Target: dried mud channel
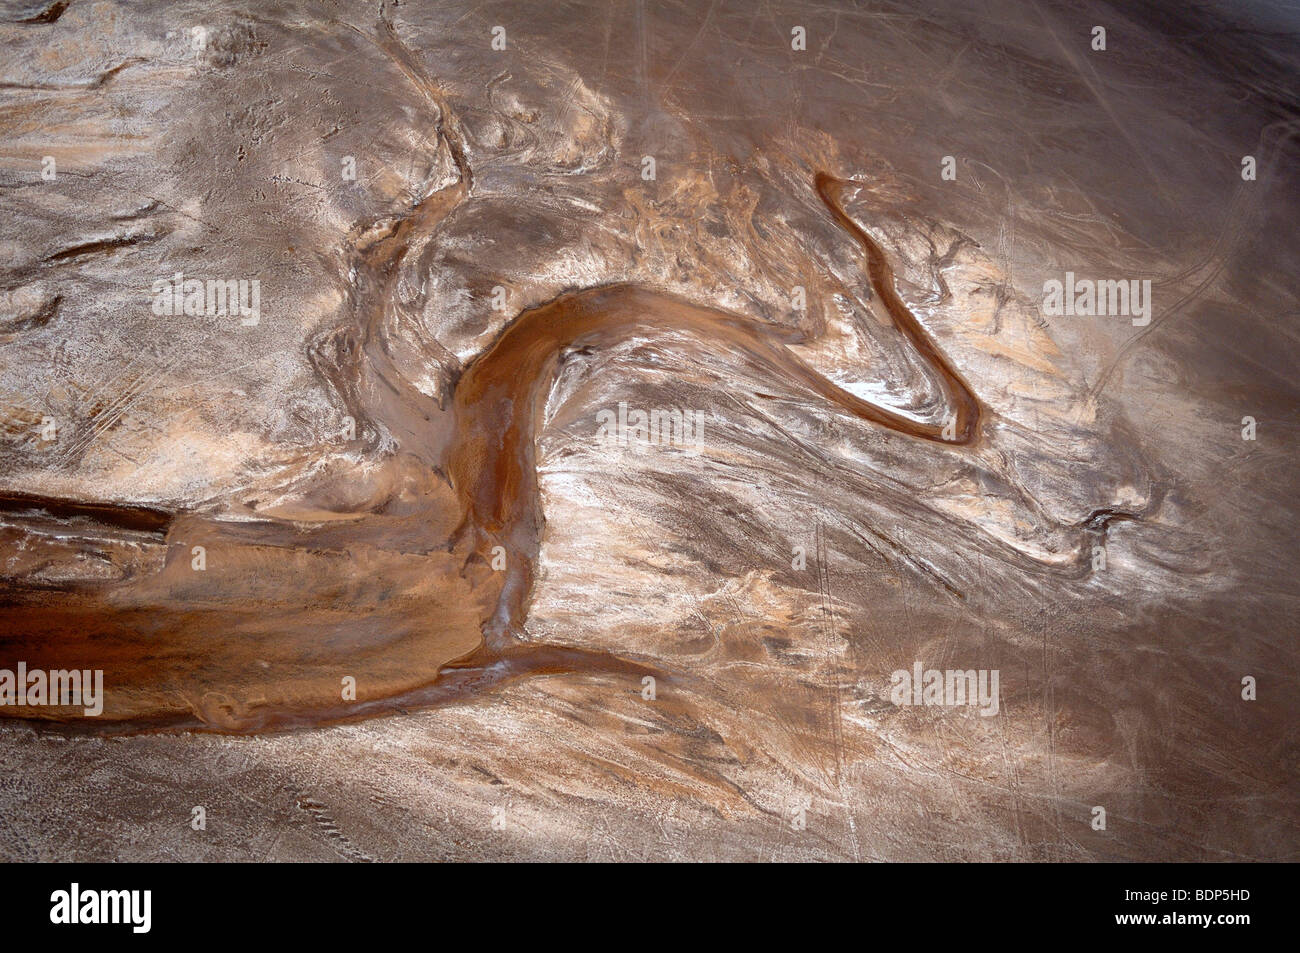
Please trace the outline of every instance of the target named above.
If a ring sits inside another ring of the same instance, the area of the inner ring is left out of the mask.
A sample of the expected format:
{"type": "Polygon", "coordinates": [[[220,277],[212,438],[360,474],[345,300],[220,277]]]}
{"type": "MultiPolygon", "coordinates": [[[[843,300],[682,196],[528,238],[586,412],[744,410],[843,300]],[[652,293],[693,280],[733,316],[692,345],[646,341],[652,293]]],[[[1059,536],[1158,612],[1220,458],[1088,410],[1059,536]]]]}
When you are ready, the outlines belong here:
{"type": "Polygon", "coordinates": [[[78,709],[8,707],[6,715],[125,730],[182,726],[239,733],[344,719],[438,703],[522,674],[570,671],[649,672],[633,661],[593,652],[520,643],[515,637],[526,617],[544,525],[535,461],[539,419],[566,351],[609,347],[630,336],[674,332],[730,349],[777,380],[795,383],[857,418],[924,440],[970,445],[979,439],[982,407],[973,392],[899,297],[885,253],[843,210],[838,197],[847,183],[819,173],[814,186],[832,217],[860,244],[872,287],[898,329],[941,380],[950,414],[938,423],[921,422],[859,398],[828,381],[793,354],[775,330],[743,317],[642,288],[618,284],[574,291],[518,315],[490,348],[463,371],[447,408],[404,384],[390,366],[385,336],[391,278],[417,232],[432,230],[469,192],[473,184],[462,154],[455,152],[461,181],[426,197],[408,217],[369,228],[358,239],[357,323],[323,336],[313,347],[313,359],[370,436],[388,447],[386,490],[370,507],[349,511],[331,502],[331,488],[303,501],[302,519],[238,522],[129,506],[16,496],[0,500],[3,510],[52,535],[135,542],[139,551],[155,550],[154,566],[137,557],[124,583],[44,585],[12,593],[1,611],[3,657],[38,669],[103,669],[107,683],[103,718],[91,723],[78,709]],[[340,702],[343,676],[356,678],[357,701],[340,702]],[[498,545],[505,550],[505,570],[493,570],[488,556],[498,545]],[[194,546],[220,572],[193,569],[194,546]]]}
{"type": "Polygon", "coordinates": [[[0,207],[0,672],[102,669],[104,710],[0,704],[1,854],[8,860],[462,859],[1285,860],[1297,856],[1295,536],[1297,532],[1294,242],[1298,136],[1293,18],[1238,5],[1066,3],[900,4],[850,12],[789,0],[760,17],[742,5],[475,5],[446,0],[357,5],[25,1],[0,18],[4,66],[0,207]],[[997,709],[894,692],[914,669],[998,674],[997,709]],[[1134,314],[1057,314],[1043,296],[1069,277],[1144,289],[1134,314]],[[261,281],[256,324],[208,302],[176,311],[175,276],[200,282],[261,281]],[[207,835],[181,823],[198,803],[221,816],[207,835]],[[684,446],[654,430],[674,418],[699,422],[684,446]],[[171,285],[170,316],[150,292],[171,285]]]}

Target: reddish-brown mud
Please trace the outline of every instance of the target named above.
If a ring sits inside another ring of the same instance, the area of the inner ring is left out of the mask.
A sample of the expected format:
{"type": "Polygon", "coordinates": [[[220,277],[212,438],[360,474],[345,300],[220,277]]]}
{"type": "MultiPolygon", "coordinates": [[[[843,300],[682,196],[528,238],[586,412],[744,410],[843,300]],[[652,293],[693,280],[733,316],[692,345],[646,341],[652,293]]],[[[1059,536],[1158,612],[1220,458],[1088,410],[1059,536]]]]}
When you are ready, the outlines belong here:
{"type": "MultiPolygon", "coordinates": [[[[857,397],[824,378],[791,352],[776,330],[741,316],[626,284],[574,291],[520,314],[458,380],[449,412],[421,394],[400,390],[385,363],[383,299],[359,307],[362,358],[331,379],[345,399],[369,388],[373,399],[353,402],[370,426],[418,437],[413,449],[398,437],[396,450],[433,464],[425,471],[413,465],[405,482],[370,512],[350,512],[342,523],[224,521],[139,508],[12,496],[0,503],[49,527],[82,522],[167,532],[149,543],[166,554],[159,568],[137,567],[120,583],[48,586],[12,593],[1,611],[0,654],[36,669],[103,669],[107,687],[102,723],[193,724],[224,731],[244,731],[352,717],[437,701],[521,674],[592,669],[640,673],[643,667],[601,653],[518,644],[514,637],[526,619],[544,521],[536,475],[535,451],[541,412],[567,348],[605,349],[633,335],[688,334],[754,365],[773,380],[805,388],[849,414],[919,439],[970,445],[979,436],[980,402],[899,296],[884,252],[842,209],[837,192],[847,184],[821,173],[814,184],[829,212],[861,245],[871,285],[898,329],[941,379],[950,412],[940,423],[921,422],[857,397]],[[343,700],[342,683],[355,678],[356,698],[343,700]],[[202,547],[203,570],[196,569],[195,547],[202,547]],[[456,670],[440,683],[439,672],[449,665],[456,670]]],[[[435,196],[364,249],[360,258],[382,296],[393,265],[409,246],[412,229],[433,226],[464,194],[465,182],[435,196]]],[[[4,708],[6,716],[84,720],[76,707],[4,708]]]]}

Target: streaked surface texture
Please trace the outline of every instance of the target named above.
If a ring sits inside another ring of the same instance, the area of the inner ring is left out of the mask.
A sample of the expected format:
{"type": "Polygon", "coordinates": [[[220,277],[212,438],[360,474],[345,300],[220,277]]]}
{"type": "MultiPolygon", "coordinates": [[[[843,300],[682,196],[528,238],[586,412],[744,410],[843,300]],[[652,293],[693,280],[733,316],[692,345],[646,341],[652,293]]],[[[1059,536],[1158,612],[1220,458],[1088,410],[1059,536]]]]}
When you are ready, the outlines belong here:
{"type": "Polygon", "coordinates": [[[1244,860],[1296,858],[1296,112],[1297,16],[1280,5],[928,4],[107,3],[6,4],[0,55],[0,669],[103,669],[104,713],[90,719],[75,705],[0,706],[0,855],[10,859],[477,859],[1244,860]],[[997,672],[996,705],[908,704],[893,674],[920,669],[997,672]],[[255,312],[157,314],[173,277],[259,283],[255,312]],[[1057,313],[1046,293],[1051,281],[1121,282],[1135,292],[1124,313],[1057,313]]]}

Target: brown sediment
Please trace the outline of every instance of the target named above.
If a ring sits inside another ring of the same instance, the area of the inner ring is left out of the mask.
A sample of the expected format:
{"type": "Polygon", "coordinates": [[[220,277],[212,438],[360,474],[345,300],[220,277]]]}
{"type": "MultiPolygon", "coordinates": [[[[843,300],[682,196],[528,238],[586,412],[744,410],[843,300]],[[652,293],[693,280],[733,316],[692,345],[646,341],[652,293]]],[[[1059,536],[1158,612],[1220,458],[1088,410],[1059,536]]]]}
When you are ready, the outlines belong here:
{"type": "Polygon", "coordinates": [[[161,508],[139,505],[98,502],[20,493],[0,493],[0,514],[40,518],[52,521],[82,520],[115,528],[164,535],[175,515],[161,508]]]}
{"type": "MultiPolygon", "coordinates": [[[[954,417],[954,436],[951,442],[967,444],[975,439],[980,418],[980,403],[958,372],[899,296],[896,289],[894,275],[883,250],[845,211],[837,196],[838,190],[849,184],[820,171],[815,178],[816,189],[823,202],[839,224],[859,242],[866,256],[868,276],[874,291],[881,299],[894,323],[929,366],[939,373],[954,417]]],[[[914,424],[891,414],[891,420],[876,420],[915,436],[936,439],[941,435],[941,428],[914,424]]]]}
{"type": "MultiPolygon", "coordinates": [[[[344,525],[298,520],[231,521],[146,508],[10,495],[0,498],[0,510],[166,534],[167,558],[156,574],[115,584],[68,586],[56,600],[47,587],[17,587],[1,606],[0,663],[39,669],[104,669],[107,694],[102,722],[130,728],[183,725],[240,733],[358,717],[464,697],[522,675],[568,671],[643,673],[646,667],[603,653],[520,642],[544,527],[535,456],[541,415],[566,349],[606,349],[634,335],[688,334],[757,367],[772,379],[806,389],[852,416],[915,438],[967,446],[978,440],[982,409],[975,395],[898,295],[885,253],[844,211],[838,198],[844,182],[819,173],[814,184],[828,210],[862,247],[872,288],[894,323],[940,380],[948,413],[940,422],[919,421],[862,399],[837,386],[796,356],[776,329],[742,316],[625,283],[572,291],[520,314],[456,380],[449,408],[407,386],[392,366],[385,338],[395,264],[469,194],[469,176],[460,155],[461,180],[418,201],[410,214],[361,237],[356,258],[360,299],[355,327],[328,335],[312,354],[351,411],[384,434],[388,452],[408,462],[380,500],[344,525]],[[345,677],[356,679],[356,701],[342,699],[345,677]],[[493,570],[491,553],[504,548],[505,570],[493,570]]],[[[30,718],[84,721],[78,709],[17,707],[2,713],[30,718]]]]}
{"type": "Polygon", "coordinates": [[[982,5],[968,16],[936,3],[826,22],[813,3],[783,3],[776,28],[718,5],[640,4],[631,20],[597,3],[532,8],[415,1],[395,5],[203,3],[207,50],[163,42],[134,4],[26,1],[3,21],[6,160],[0,164],[0,493],[0,541],[0,668],[104,666],[108,711],[0,709],[1,851],[9,859],[1130,860],[1281,860],[1296,854],[1294,698],[1275,687],[1294,679],[1295,417],[1293,251],[1286,242],[1298,124],[1285,81],[1297,58],[1277,17],[1159,2],[1121,25],[1151,55],[1082,57],[1078,5],[982,5]],[[180,272],[206,279],[261,278],[262,320],[151,313],[151,282],[180,272]],[[1041,291],[1068,271],[1095,281],[1151,279],[1150,318],[1046,314],[1041,291]],[[1001,672],[999,711],[899,704],[891,672],[924,669],[1001,672]],[[684,448],[634,419],[674,416],[704,421],[684,448]],[[194,804],[221,805],[218,838],[175,832],[194,804]],[[861,416],[819,378],[905,419],[861,416]],[[165,730],[176,737],[51,737],[165,730]],[[1106,805],[1109,831],[1089,828],[1091,805],[1106,805]],[[505,25],[508,49],[492,49],[488,23],[505,25]],[[791,50],[790,24],[806,25],[807,50],[791,50]],[[515,402],[489,423],[488,394],[515,402]]]}

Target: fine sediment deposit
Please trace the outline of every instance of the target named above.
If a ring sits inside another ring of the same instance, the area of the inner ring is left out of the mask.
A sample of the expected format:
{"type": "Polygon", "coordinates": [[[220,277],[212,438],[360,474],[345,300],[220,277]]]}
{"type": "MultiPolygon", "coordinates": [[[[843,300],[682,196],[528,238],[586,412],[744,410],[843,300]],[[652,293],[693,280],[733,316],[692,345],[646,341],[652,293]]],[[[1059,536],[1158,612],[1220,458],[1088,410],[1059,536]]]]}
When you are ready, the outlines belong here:
{"type": "Polygon", "coordinates": [[[0,771],[0,855],[10,859],[755,859],[1290,860],[1296,855],[1295,296],[1296,23],[1285,11],[1000,2],[983,5],[650,4],[101,2],[11,3],[0,16],[0,771]],[[155,819],[202,803],[222,817],[220,837],[191,839],[155,819]],[[95,705],[66,692],[71,671],[103,674],[95,705]]]}

